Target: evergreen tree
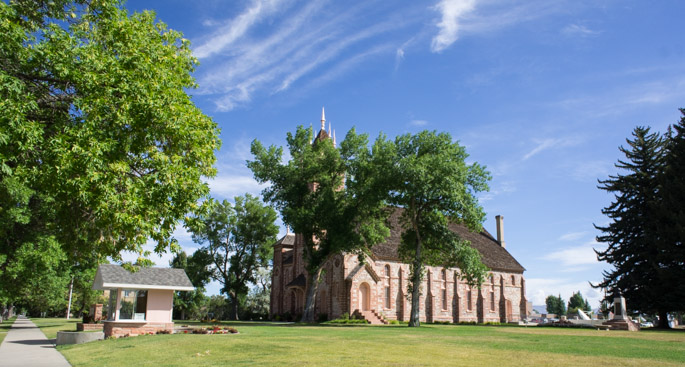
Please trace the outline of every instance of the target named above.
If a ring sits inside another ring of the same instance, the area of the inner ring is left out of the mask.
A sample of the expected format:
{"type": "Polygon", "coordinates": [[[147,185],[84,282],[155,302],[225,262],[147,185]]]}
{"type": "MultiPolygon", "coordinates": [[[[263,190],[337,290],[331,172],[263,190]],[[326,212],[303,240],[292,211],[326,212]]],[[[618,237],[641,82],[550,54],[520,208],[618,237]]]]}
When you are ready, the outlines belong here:
{"type": "Polygon", "coordinates": [[[619,150],[626,156],[626,160],[619,160],[615,166],[626,172],[599,181],[599,188],[615,195],[615,201],[601,211],[613,221],[606,226],[594,226],[603,233],[596,240],[607,244],[607,248],[601,251],[595,250],[600,261],[607,261],[614,269],[603,272],[604,280],[597,287],[609,288],[614,295],[619,292],[626,298],[627,308],[645,313],[659,313],[661,320],[666,320],[666,313],[672,309],[661,302],[675,284],[663,271],[664,259],[669,256],[662,247],[660,218],[659,174],[664,171],[664,159],[663,140],[658,133],[650,133],[649,128],[637,127],[633,132],[633,139],[627,139],[628,148],[620,147],[619,150]]]}
{"type": "MultiPolygon", "coordinates": [[[[659,233],[661,240],[658,244],[658,258],[660,280],[666,285],[656,301],[660,304],[662,308],[671,311],[685,311],[685,280],[685,219],[685,109],[680,109],[682,116],[679,122],[671,128],[666,136],[665,148],[666,152],[664,174],[660,177],[661,191],[661,201],[659,209],[659,233]]],[[[666,320],[666,316],[660,315],[660,319],[666,320]]]]}

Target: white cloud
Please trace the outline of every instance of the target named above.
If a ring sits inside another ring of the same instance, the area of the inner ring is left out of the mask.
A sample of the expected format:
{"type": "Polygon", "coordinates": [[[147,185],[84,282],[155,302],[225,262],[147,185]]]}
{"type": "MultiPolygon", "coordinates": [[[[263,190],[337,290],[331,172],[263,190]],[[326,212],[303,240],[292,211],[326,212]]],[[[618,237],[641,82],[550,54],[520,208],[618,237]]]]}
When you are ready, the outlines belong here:
{"type": "Polygon", "coordinates": [[[378,39],[386,33],[404,28],[418,21],[398,21],[392,13],[370,24],[354,22],[369,10],[367,3],[347,8],[333,16],[321,16],[323,11],[330,11],[323,2],[311,2],[301,6],[290,3],[286,6],[279,6],[279,2],[264,2],[259,2],[249,11],[228,22],[230,26],[223,27],[195,50],[197,55],[207,57],[209,66],[203,66],[207,71],[198,78],[200,88],[197,93],[212,96],[218,111],[228,111],[249,104],[256,94],[276,94],[291,89],[292,85],[306,76],[314,76],[314,81],[309,83],[315,85],[348,71],[369,57],[380,53],[396,51],[398,43],[384,41],[379,45],[378,39]],[[249,33],[246,24],[254,24],[263,18],[266,24],[249,33]],[[219,56],[219,52],[230,44],[230,52],[219,56]]]}
{"type": "Polygon", "coordinates": [[[568,268],[560,270],[576,270],[578,266],[598,264],[597,256],[593,249],[601,247],[599,243],[593,241],[589,243],[573,247],[569,247],[549,253],[542,258],[549,261],[557,261],[563,266],[568,268]]]}
{"type": "Polygon", "coordinates": [[[589,233],[584,231],[582,232],[573,232],[567,233],[559,237],[560,242],[561,241],[574,241],[579,239],[587,235],[589,233]]]}
{"type": "Polygon", "coordinates": [[[562,33],[568,36],[579,36],[583,37],[596,36],[602,32],[592,30],[582,25],[576,24],[571,24],[562,29],[562,33]]]}
{"type": "Polygon", "coordinates": [[[558,144],[559,144],[560,140],[556,139],[545,139],[541,141],[540,141],[535,148],[534,148],[529,152],[521,159],[526,160],[527,160],[537,154],[558,144]]]}
{"type": "Polygon", "coordinates": [[[514,192],[517,190],[515,183],[510,181],[503,181],[498,184],[493,186],[489,192],[484,192],[479,195],[479,202],[483,202],[492,200],[497,196],[514,192]]]}
{"type": "MultiPolygon", "coordinates": [[[[281,0],[255,0],[248,9],[216,32],[207,40],[202,44],[194,49],[194,55],[200,59],[208,57],[223,50],[232,44],[246,33],[250,27],[277,9],[281,0]]],[[[205,21],[204,25],[208,26],[213,23],[205,21]]]]}
{"type": "Polygon", "coordinates": [[[438,53],[445,49],[455,42],[458,38],[458,34],[460,27],[460,19],[471,12],[475,9],[475,0],[441,0],[435,7],[441,14],[441,21],[435,25],[439,28],[438,34],[432,38],[431,51],[438,53]]]}
{"type": "Polygon", "coordinates": [[[240,175],[241,174],[235,175],[223,174],[225,175],[219,175],[213,179],[208,181],[212,196],[224,198],[231,200],[236,196],[243,195],[249,193],[255,196],[259,195],[265,186],[256,182],[252,176],[240,175]]]}
{"type": "Polygon", "coordinates": [[[428,124],[428,121],[426,120],[415,119],[415,120],[410,121],[410,125],[417,126],[424,126],[428,124]]]}

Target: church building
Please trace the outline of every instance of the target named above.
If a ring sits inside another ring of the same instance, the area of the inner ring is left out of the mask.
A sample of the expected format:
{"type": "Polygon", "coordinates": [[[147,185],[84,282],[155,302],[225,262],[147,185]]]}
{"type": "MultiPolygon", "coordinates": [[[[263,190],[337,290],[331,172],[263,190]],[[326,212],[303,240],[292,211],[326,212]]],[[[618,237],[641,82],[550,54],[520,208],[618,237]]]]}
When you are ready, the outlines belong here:
{"type": "MultiPolygon", "coordinates": [[[[525,295],[524,269],[506,249],[503,237],[503,217],[496,216],[497,239],[486,231],[475,233],[458,224],[451,224],[450,229],[458,234],[480,252],[484,264],[492,270],[480,288],[470,286],[459,275],[459,269],[428,266],[421,288],[420,307],[420,321],[425,322],[517,322],[527,315],[527,302],[525,295]]],[[[316,313],[319,317],[331,320],[339,317],[345,313],[364,318],[373,324],[386,323],[390,320],[409,321],[412,302],[407,298],[409,282],[410,265],[401,261],[398,254],[402,228],[399,221],[402,209],[398,208],[389,216],[390,235],[385,242],[374,246],[364,265],[359,262],[357,255],[342,253],[334,256],[325,264],[315,302],[316,313]]],[[[274,244],[270,313],[272,319],[297,319],[303,312],[307,279],[303,256],[303,240],[300,234],[288,233],[274,244]]],[[[325,117],[322,111],[322,128],[317,136],[318,140],[334,137],[334,133],[325,130],[325,117]]]]}

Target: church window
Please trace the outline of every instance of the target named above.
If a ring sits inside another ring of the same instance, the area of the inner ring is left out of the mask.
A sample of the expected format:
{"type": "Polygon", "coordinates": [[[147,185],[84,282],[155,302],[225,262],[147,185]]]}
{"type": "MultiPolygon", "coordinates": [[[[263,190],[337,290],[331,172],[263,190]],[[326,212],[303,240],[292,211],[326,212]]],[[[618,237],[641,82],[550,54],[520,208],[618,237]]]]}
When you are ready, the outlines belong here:
{"type": "Polygon", "coordinates": [[[391,298],[390,277],[390,266],[386,264],[385,269],[385,308],[390,310],[391,306],[391,298]]]}
{"type": "Polygon", "coordinates": [[[470,287],[469,288],[467,292],[467,310],[469,310],[469,312],[472,308],[472,291],[470,287]]]}
{"type": "Polygon", "coordinates": [[[443,310],[447,310],[447,296],[446,281],[447,277],[445,268],[444,270],[443,268],[442,273],[441,291],[442,301],[442,308],[443,310]]]}
{"type": "Polygon", "coordinates": [[[494,290],[490,292],[490,307],[491,311],[495,311],[495,294],[494,290]]]}
{"type": "Polygon", "coordinates": [[[512,285],[516,285],[515,278],[515,277],[513,274],[511,277],[511,283],[512,285]]]}

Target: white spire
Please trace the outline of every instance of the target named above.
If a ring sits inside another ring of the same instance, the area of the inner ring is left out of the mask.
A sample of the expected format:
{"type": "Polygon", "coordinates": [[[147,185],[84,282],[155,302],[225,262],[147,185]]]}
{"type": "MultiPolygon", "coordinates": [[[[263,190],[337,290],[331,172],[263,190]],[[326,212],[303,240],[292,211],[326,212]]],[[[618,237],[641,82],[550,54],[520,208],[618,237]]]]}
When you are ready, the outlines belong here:
{"type": "Polygon", "coordinates": [[[328,127],[328,134],[330,137],[332,132],[331,127],[331,123],[329,120],[328,127]]]}
{"type": "Polygon", "coordinates": [[[335,148],[336,145],[336,139],[335,130],[333,130],[332,134],[333,144],[335,148]]]}
{"type": "Polygon", "coordinates": [[[325,130],[325,111],[323,106],[322,108],[321,125],[321,130],[325,130]]]}

